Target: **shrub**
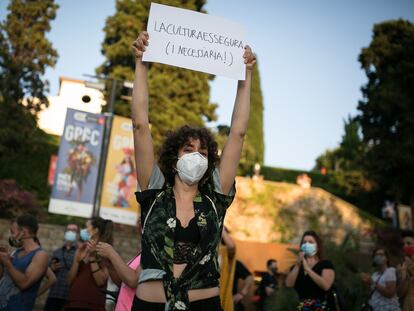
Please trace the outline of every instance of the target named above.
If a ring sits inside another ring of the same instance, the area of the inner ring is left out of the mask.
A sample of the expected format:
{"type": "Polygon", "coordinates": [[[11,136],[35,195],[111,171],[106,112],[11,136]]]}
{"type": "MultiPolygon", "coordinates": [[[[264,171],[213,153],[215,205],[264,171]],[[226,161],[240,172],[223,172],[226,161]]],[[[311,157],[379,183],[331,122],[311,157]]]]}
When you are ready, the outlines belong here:
{"type": "Polygon", "coordinates": [[[35,216],[40,213],[41,207],[36,197],[33,193],[27,191],[20,188],[15,180],[11,179],[4,180],[0,180],[0,217],[5,218],[11,219],[23,214],[30,214],[35,216]]]}

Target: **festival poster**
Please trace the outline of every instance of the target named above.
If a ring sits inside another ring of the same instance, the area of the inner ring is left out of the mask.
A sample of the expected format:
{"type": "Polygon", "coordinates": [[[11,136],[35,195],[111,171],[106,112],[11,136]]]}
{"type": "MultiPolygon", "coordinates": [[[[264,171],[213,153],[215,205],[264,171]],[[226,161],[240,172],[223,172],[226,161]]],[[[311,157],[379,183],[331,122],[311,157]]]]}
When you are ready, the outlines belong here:
{"type": "Polygon", "coordinates": [[[51,199],[49,205],[49,212],[53,213],[83,217],[88,218],[92,216],[93,208],[95,197],[99,165],[104,133],[105,116],[71,109],[67,110],[64,132],[61,139],[56,168],[56,174],[52,191],[51,199]]]}
{"type": "Polygon", "coordinates": [[[137,183],[134,159],[134,152],[132,124],[130,119],[118,116],[114,116],[112,126],[104,177],[102,192],[100,211],[100,216],[106,219],[110,219],[115,222],[130,225],[136,225],[138,214],[138,205],[134,193],[137,188],[137,183]]]}

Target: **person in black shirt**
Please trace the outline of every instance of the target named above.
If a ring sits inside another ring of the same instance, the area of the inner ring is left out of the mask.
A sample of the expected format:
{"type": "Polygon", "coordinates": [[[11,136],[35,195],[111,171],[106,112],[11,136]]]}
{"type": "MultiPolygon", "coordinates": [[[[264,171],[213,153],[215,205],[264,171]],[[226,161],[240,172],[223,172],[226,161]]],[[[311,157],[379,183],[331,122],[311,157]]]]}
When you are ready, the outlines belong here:
{"type": "Polygon", "coordinates": [[[297,262],[286,277],[286,287],[294,287],[298,294],[300,302],[297,310],[332,310],[332,306],[328,306],[328,294],[335,280],[335,272],[332,263],[328,260],[323,260],[323,247],[321,238],[313,231],[307,231],[302,235],[300,251],[297,262]]]}
{"type": "Polygon", "coordinates": [[[277,261],[274,259],[269,259],[267,262],[267,271],[263,276],[259,286],[258,293],[259,291],[260,300],[259,307],[262,311],[264,308],[265,302],[269,296],[273,295],[277,289],[278,288],[276,274],[277,276],[277,261]]]}
{"type": "Polygon", "coordinates": [[[234,311],[243,311],[244,307],[242,303],[242,299],[247,295],[250,288],[254,281],[252,274],[250,272],[240,260],[236,260],[235,272],[234,276],[233,287],[233,293],[234,311]],[[239,290],[239,280],[244,282],[239,290]]]}

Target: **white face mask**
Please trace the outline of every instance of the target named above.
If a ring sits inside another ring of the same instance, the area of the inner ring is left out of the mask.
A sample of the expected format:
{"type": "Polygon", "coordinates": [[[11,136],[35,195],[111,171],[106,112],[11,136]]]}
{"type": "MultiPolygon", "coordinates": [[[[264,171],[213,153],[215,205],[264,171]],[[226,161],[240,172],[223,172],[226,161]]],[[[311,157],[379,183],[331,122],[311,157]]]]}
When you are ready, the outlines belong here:
{"type": "Polygon", "coordinates": [[[193,185],[199,182],[204,175],[207,170],[208,166],[208,160],[198,152],[191,153],[185,154],[178,159],[176,167],[179,177],[185,184],[189,185],[193,185]]]}

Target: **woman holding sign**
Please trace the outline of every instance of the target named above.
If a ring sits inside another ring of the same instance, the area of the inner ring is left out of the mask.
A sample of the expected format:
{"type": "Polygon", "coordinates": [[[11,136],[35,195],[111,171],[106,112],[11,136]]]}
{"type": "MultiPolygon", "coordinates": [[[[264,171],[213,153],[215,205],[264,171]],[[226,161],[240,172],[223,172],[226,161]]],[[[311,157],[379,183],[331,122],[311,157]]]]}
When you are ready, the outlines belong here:
{"type": "Polygon", "coordinates": [[[135,157],[139,190],[135,194],[141,206],[142,238],[141,270],[136,295],[132,309],[141,311],[148,310],[221,310],[219,294],[219,267],[217,259],[217,252],[221,237],[226,210],[232,202],[235,194],[235,179],[249,117],[251,78],[253,68],[256,62],[255,57],[250,48],[246,47],[243,55],[246,66],[246,80],[238,82],[237,93],[232,117],[230,133],[220,159],[218,155],[217,144],[208,129],[184,126],[168,134],[159,155],[158,165],[155,160],[151,135],[149,127],[148,108],[147,65],[142,62],[142,56],[150,42],[147,32],[142,32],[133,44],[136,60],[135,77],[132,104],[132,119],[134,131],[135,157]]]}

